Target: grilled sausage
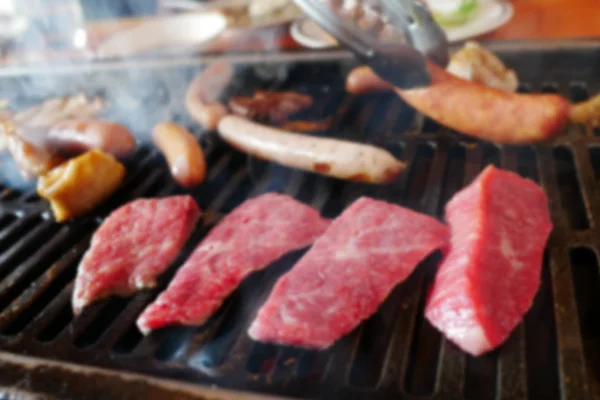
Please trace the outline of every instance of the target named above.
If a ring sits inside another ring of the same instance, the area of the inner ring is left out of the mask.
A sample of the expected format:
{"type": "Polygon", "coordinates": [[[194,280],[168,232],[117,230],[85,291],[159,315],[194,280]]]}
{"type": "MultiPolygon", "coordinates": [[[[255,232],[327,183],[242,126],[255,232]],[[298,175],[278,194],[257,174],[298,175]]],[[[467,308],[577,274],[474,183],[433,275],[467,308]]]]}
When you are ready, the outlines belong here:
{"type": "Polygon", "coordinates": [[[302,134],[287,132],[276,128],[264,126],[241,117],[231,115],[223,118],[219,124],[218,131],[222,138],[234,147],[259,158],[275,162],[288,167],[311,171],[341,179],[374,183],[382,183],[392,181],[405,167],[404,163],[396,159],[386,150],[370,145],[335,139],[314,137],[302,134]]]}
{"type": "Polygon", "coordinates": [[[228,114],[228,110],[223,104],[219,103],[219,97],[223,91],[229,84],[233,78],[234,74],[234,69],[231,64],[224,62],[220,62],[212,65],[200,72],[194,80],[190,84],[186,93],[186,108],[193,118],[205,128],[211,130],[215,130],[221,118],[228,114]]]}
{"type": "Polygon", "coordinates": [[[47,137],[48,146],[55,151],[66,154],[78,154],[95,149],[118,157],[122,157],[131,154],[137,145],[134,136],[127,128],[120,124],[108,121],[93,119],[73,119],[71,120],[66,120],[56,123],[50,130],[47,137]]]}
{"type": "Polygon", "coordinates": [[[161,150],[168,162],[172,176],[181,186],[190,187],[200,184],[204,181],[206,173],[206,163],[204,154],[196,138],[188,131],[184,128],[174,123],[167,122],[156,125],[153,130],[153,140],[156,146],[161,150]]]}
{"type": "MultiPolygon", "coordinates": [[[[402,99],[419,111],[441,124],[464,134],[493,142],[517,144],[543,141],[559,134],[569,120],[570,103],[561,96],[552,94],[522,94],[510,93],[463,80],[454,76],[435,64],[428,62],[428,69],[432,78],[431,86],[408,90],[394,89],[402,99]]],[[[354,93],[360,92],[367,88],[383,88],[385,82],[378,78],[369,68],[361,67],[349,75],[347,82],[348,91],[354,93]]]]}

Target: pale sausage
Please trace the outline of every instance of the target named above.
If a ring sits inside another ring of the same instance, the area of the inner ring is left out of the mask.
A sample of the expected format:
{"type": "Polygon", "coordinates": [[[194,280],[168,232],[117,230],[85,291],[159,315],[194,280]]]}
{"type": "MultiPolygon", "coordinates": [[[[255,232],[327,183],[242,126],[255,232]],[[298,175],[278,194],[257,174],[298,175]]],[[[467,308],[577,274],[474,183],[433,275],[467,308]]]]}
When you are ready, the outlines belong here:
{"type": "Polygon", "coordinates": [[[343,140],[327,138],[320,138],[298,133],[294,133],[252,122],[242,117],[230,115],[223,118],[219,124],[218,129],[219,133],[224,140],[234,147],[253,156],[293,168],[311,171],[341,179],[374,183],[382,183],[394,180],[405,168],[405,163],[394,158],[388,151],[374,146],[343,140]]]}

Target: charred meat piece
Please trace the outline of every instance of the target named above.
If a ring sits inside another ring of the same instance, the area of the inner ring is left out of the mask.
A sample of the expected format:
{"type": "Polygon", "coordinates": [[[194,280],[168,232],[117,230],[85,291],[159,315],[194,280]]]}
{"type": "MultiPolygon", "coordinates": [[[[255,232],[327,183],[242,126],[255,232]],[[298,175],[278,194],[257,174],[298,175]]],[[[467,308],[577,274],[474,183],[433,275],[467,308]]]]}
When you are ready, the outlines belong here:
{"type": "Polygon", "coordinates": [[[249,328],[249,336],[256,340],[312,348],[324,349],[349,332],[374,313],[395,286],[406,279],[423,259],[436,250],[446,246],[449,232],[445,226],[433,218],[396,205],[367,198],[360,198],[337,218],[295,266],[277,282],[269,298],[259,311],[256,318],[249,328]]]}
{"type": "Polygon", "coordinates": [[[126,296],[143,289],[155,286],[157,277],[169,266],[183,247],[193,230],[201,212],[196,203],[190,196],[173,196],[161,199],[139,199],[125,205],[113,212],[102,224],[93,236],[90,249],[86,252],[78,268],[72,302],[74,313],[78,314],[86,306],[102,298],[112,295],[126,296]]]}
{"type": "Polygon", "coordinates": [[[102,111],[104,107],[104,101],[99,97],[88,97],[83,94],[79,94],[69,97],[60,97],[48,99],[41,104],[30,108],[16,114],[14,118],[17,123],[29,126],[42,126],[49,127],[65,119],[82,118],[92,118],[102,111]]]}
{"type": "Polygon", "coordinates": [[[449,251],[439,268],[426,306],[425,317],[448,338],[465,351],[476,356],[494,349],[504,342],[529,309],[540,284],[542,262],[545,245],[552,228],[547,196],[538,185],[511,172],[501,171],[490,165],[469,186],[454,196],[446,206],[446,219],[451,229],[451,243],[449,251]]]}
{"type": "Polygon", "coordinates": [[[167,289],[152,303],[146,309],[137,321],[137,325],[144,334],[162,327],[175,324],[192,325],[200,325],[215,312],[230,293],[234,291],[246,276],[267,266],[288,252],[308,246],[328,227],[329,221],[322,218],[316,210],[285,195],[270,193],[248,200],[234,210],[209,232],[190,257],[179,270],[167,289]]]}
{"type": "Polygon", "coordinates": [[[312,106],[313,101],[310,96],[292,92],[271,92],[258,90],[252,97],[234,96],[229,101],[229,107],[234,114],[255,120],[266,121],[275,124],[281,123],[288,119],[289,116],[312,106]]]}
{"type": "Polygon", "coordinates": [[[24,136],[40,136],[37,132],[39,128],[24,127],[18,128],[14,121],[9,121],[5,120],[0,122],[0,134],[1,140],[10,153],[18,167],[24,179],[29,179],[43,174],[49,171],[64,160],[54,152],[48,150],[41,146],[33,144],[31,141],[24,139],[24,136]]]}

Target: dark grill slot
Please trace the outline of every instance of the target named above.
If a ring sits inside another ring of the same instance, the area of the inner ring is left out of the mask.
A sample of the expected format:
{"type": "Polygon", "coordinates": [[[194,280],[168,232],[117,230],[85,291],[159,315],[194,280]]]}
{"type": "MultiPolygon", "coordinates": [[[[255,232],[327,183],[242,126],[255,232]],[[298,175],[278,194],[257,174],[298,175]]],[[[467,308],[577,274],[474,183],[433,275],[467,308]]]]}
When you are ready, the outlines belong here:
{"type": "Polygon", "coordinates": [[[586,84],[582,82],[577,82],[569,85],[569,97],[573,103],[575,103],[587,100],[589,97],[589,92],[586,84]]]}
{"type": "Polygon", "coordinates": [[[26,261],[16,267],[0,284],[0,310],[2,310],[22,291],[29,286],[31,282],[39,277],[60,255],[74,244],[74,239],[68,229],[64,228],[55,233],[45,240],[45,244],[26,261]]]}
{"type": "Polygon", "coordinates": [[[275,365],[277,352],[276,346],[269,344],[257,343],[252,350],[251,354],[246,365],[247,370],[252,374],[257,374],[266,375],[272,370],[275,365]]]}
{"type": "Polygon", "coordinates": [[[527,368],[527,383],[530,399],[560,399],[558,370],[556,328],[554,316],[554,303],[550,270],[547,253],[544,258],[541,280],[541,286],[532,306],[525,319],[527,368]],[[546,368],[539,368],[542,364],[546,368]]]}
{"type": "Polygon", "coordinates": [[[109,327],[126,305],[128,300],[124,298],[111,297],[103,306],[101,310],[96,314],[94,319],[80,335],[75,338],[74,344],[78,347],[84,348],[92,346],[102,335],[109,327]]]}
{"type": "Polygon", "coordinates": [[[541,90],[539,90],[543,93],[556,93],[559,91],[559,87],[557,83],[555,82],[543,82],[541,86],[541,90]]]}
{"type": "Polygon", "coordinates": [[[11,318],[15,313],[19,316],[4,329],[3,333],[9,335],[18,333],[22,329],[41,311],[47,306],[50,301],[58,295],[61,291],[75,276],[77,263],[82,255],[89,238],[84,238],[81,242],[74,247],[71,251],[56,262],[47,270],[26,290],[15,300],[10,310],[2,315],[3,318],[11,318]]]}
{"type": "Polygon", "coordinates": [[[560,192],[560,196],[562,208],[573,230],[585,230],[589,228],[589,223],[580,188],[577,173],[576,174],[572,151],[565,146],[555,147],[553,151],[556,167],[556,177],[560,192]]]}
{"type": "Polygon", "coordinates": [[[600,321],[598,317],[600,312],[599,308],[600,302],[600,273],[598,261],[596,254],[588,248],[579,247],[570,251],[570,260],[577,305],[577,311],[585,355],[586,368],[592,376],[600,376],[600,321]]]}
{"type": "Polygon", "coordinates": [[[471,400],[492,400],[496,398],[496,384],[498,364],[498,353],[496,351],[477,357],[467,356],[465,376],[465,388],[464,390],[465,398],[471,400]]]}
{"type": "Polygon", "coordinates": [[[530,179],[537,182],[539,181],[539,178],[537,168],[537,155],[532,147],[521,147],[518,152],[518,159],[517,172],[522,176],[530,179]]]}
{"type": "Polygon", "coordinates": [[[600,185],[600,147],[595,146],[591,146],[589,149],[590,159],[594,172],[596,180],[600,185]]]}
{"type": "Polygon", "coordinates": [[[5,233],[1,231],[5,229],[5,228],[9,226],[12,222],[16,220],[16,218],[14,215],[6,214],[1,216],[0,217],[0,239],[4,237],[5,233]]]}
{"type": "Polygon", "coordinates": [[[65,292],[65,297],[59,296],[59,298],[55,299],[54,303],[57,303],[57,300],[63,300],[62,302],[58,302],[60,307],[59,312],[52,319],[39,333],[36,339],[42,342],[49,342],[56,338],[73,319],[72,311],[70,301],[73,285],[70,285],[65,288],[61,294],[65,292]],[[61,306],[60,303],[64,303],[61,306]]]}

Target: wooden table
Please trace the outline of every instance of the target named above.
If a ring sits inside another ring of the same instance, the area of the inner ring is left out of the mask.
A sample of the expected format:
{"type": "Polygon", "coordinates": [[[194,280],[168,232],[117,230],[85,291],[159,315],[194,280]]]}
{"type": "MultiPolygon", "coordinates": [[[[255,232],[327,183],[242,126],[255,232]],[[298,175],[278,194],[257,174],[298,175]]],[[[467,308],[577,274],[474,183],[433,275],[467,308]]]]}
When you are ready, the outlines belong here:
{"type": "MultiPolygon", "coordinates": [[[[483,40],[499,40],[576,38],[600,37],[600,0],[511,0],[515,10],[515,14],[509,23],[495,31],[477,39],[483,40]]],[[[226,32],[202,50],[207,52],[220,51],[254,51],[278,48],[283,50],[296,49],[302,47],[292,39],[286,25],[259,31],[248,31],[226,32]]],[[[114,33],[137,26],[145,20],[142,19],[123,19],[119,20],[97,22],[88,24],[88,35],[90,44],[92,48],[114,33]]],[[[59,53],[38,52],[32,57],[31,53],[27,55],[30,61],[49,59],[54,60],[68,59],[73,56],[67,52],[59,53]]],[[[19,54],[9,54],[9,58],[0,59],[0,63],[18,62],[24,58],[19,54]]]]}

